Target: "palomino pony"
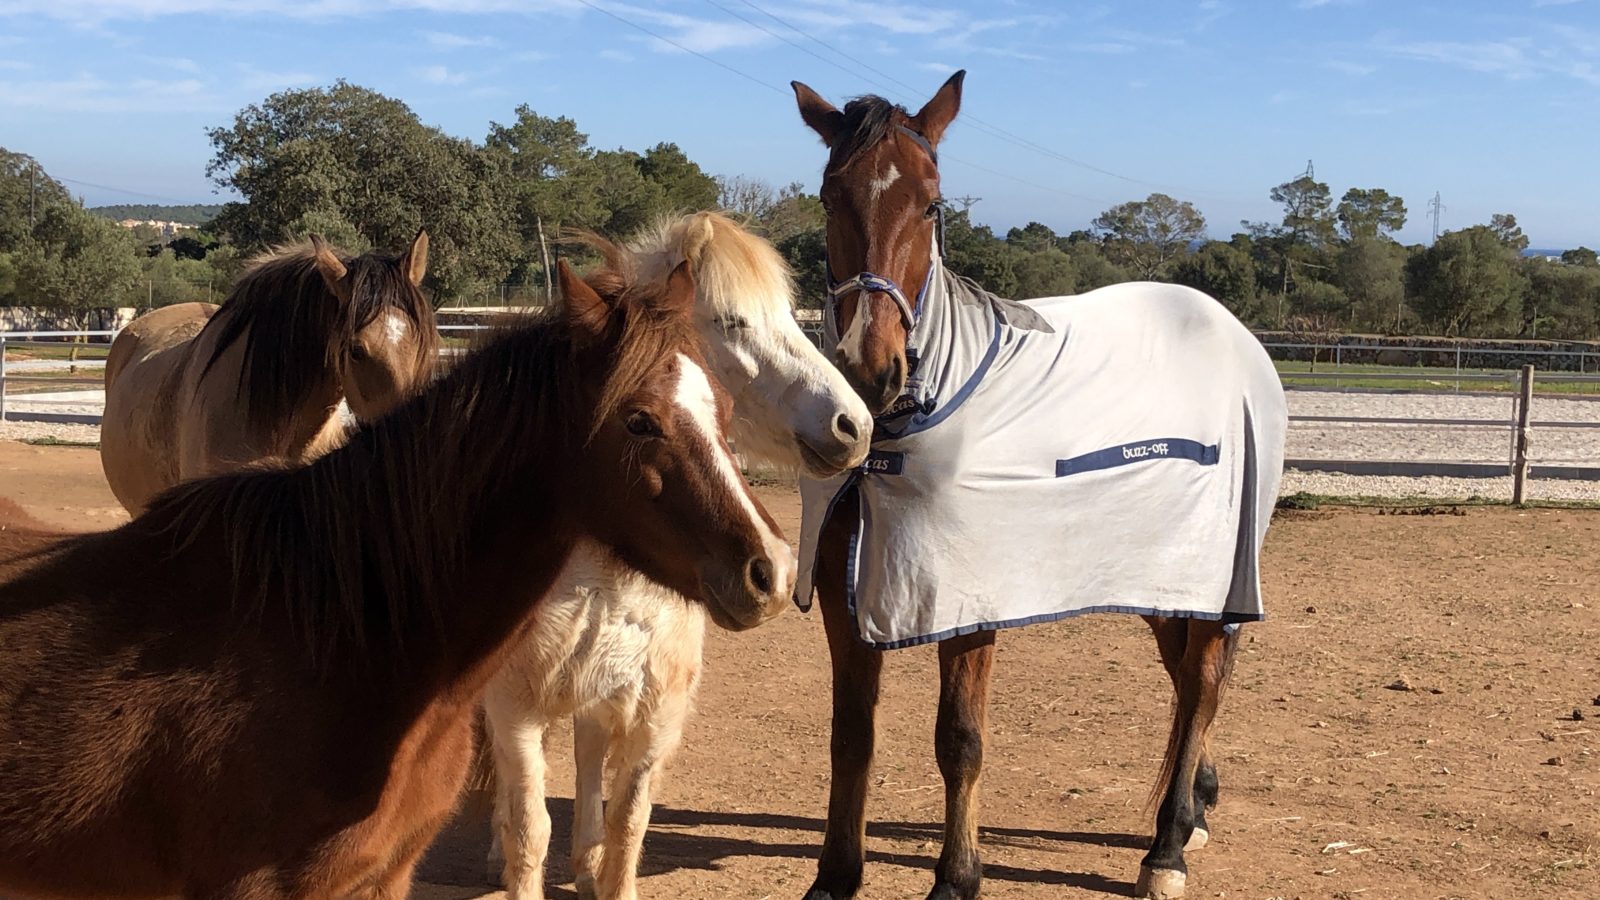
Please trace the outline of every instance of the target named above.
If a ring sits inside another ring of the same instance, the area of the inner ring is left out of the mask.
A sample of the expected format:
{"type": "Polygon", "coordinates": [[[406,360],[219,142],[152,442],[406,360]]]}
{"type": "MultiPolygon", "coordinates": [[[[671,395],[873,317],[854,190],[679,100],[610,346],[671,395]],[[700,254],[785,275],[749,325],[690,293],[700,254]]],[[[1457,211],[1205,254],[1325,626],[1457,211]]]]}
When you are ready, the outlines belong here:
{"type": "Polygon", "coordinates": [[[347,431],[346,411],[365,421],[382,415],[429,380],[438,351],[433,309],[419,289],[427,265],[428,235],[421,231],[407,251],[399,256],[374,252],[353,259],[335,252],[314,235],[308,243],[278,249],[258,257],[237,281],[222,306],[192,302],[158,309],[136,319],[113,342],[105,368],[106,402],[101,437],[102,468],[117,499],[135,516],[161,491],[183,480],[228,471],[266,457],[303,463],[337,446],[347,431]]]}
{"type": "MultiPolygon", "coordinates": [[[[489,860],[490,880],[503,881],[512,900],[541,900],[551,824],[545,803],[544,733],[554,718],[574,716],[577,777],[572,857],[579,894],[609,900],[631,900],[636,894],[636,871],[650,814],[652,781],[679,741],[699,675],[705,622],[703,610],[590,545],[580,545],[541,607],[541,613],[486,692],[485,705],[496,768],[495,837],[489,860]],[[609,801],[602,801],[603,770],[609,755],[613,772],[609,801]]],[[[620,276],[659,283],[686,260],[698,284],[694,319],[711,367],[733,398],[734,444],[744,457],[825,478],[858,464],[867,456],[871,416],[839,372],[802,332],[792,313],[793,284],[787,267],[772,246],[718,213],[664,219],[622,248],[594,239],[611,268],[590,277],[595,284],[620,276]]]]}
{"type": "Polygon", "coordinates": [[[738,627],[755,626],[786,601],[795,575],[791,550],[739,476],[724,436],[730,403],[704,369],[691,321],[695,287],[685,266],[665,282],[598,294],[561,266],[566,312],[507,330],[414,398],[306,467],[253,470],[189,482],[157,498],[146,512],[124,527],[12,554],[0,570],[0,894],[114,898],[404,898],[417,859],[448,815],[471,765],[474,714],[484,688],[522,636],[577,541],[592,541],[738,627]]]}
{"type": "Polygon", "coordinates": [[[1287,418],[1282,387],[1260,343],[1219,304],[1197,291],[1172,285],[1132,284],[1024,304],[998,299],[942,267],[937,145],[959,109],[963,73],[956,73],[915,116],[877,96],[858,98],[839,111],[805,85],[794,84],[801,116],[830,149],[820,193],[826,208],[830,293],[827,321],[837,363],[876,414],[875,446],[866,466],[836,483],[806,482],[798,600],[808,606],[814,585],[822,609],[833,666],[832,785],[825,841],[809,900],[853,898],[862,883],[864,822],[883,649],[937,641],[942,679],[934,747],[947,792],[944,842],[930,898],[976,898],[981,882],[976,811],[995,630],[1097,610],[1141,613],[1151,627],[1177,696],[1158,792],[1164,794],[1136,888],[1143,897],[1181,897],[1186,877],[1184,851],[1204,844],[1218,786],[1206,741],[1234,655],[1238,623],[1262,618],[1257,561],[1278,488],[1287,418]]]}

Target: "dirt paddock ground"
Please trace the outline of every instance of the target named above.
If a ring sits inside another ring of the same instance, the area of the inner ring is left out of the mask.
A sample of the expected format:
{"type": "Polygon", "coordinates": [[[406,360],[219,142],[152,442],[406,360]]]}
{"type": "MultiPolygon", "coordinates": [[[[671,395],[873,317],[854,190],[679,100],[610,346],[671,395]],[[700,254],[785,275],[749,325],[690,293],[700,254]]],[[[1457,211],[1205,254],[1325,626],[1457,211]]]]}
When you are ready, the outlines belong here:
{"type": "MultiPolygon", "coordinates": [[[[1600,511],[1469,509],[1462,514],[1400,515],[1341,509],[1281,514],[1269,539],[1264,569],[1270,621],[1246,628],[1238,666],[1213,741],[1223,786],[1210,846],[1190,855],[1190,897],[1594,897],[1600,849],[1600,595],[1600,511]]],[[[1098,616],[1001,634],[982,797],[986,898],[1066,898],[1129,894],[1147,838],[1144,802],[1165,740],[1169,689],[1144,625],[1129,617],[1098,616]]],[[[710,636],[703,691],[680,753],[659,789],[640,890],[652,898],[799,898],[813,875],[826,804],[829,676],[819,617],[791,613],[752,633],[710,636]]],[[[938,850],[943,793],[930,746],[938,677],[932,648],[892,652],[886,666],[864,898],[923,897],[938,850]]],[[[48,524],[83,529],[109,527],[123,518],[102,479],[96,451],[0,442],[0,493],[48,524]]],[[[425,862],[419,899],[456,900],[486,896],[481,861],[488,833],[480,805],[471,801],[425,862]]],[[[551,735],[552,897],[573,897],[564,850],[571,813],[570,733],[551,735]]],[[[797,532],[798,500],[788,489],[761,492],[792,538],[797,532]]]]}

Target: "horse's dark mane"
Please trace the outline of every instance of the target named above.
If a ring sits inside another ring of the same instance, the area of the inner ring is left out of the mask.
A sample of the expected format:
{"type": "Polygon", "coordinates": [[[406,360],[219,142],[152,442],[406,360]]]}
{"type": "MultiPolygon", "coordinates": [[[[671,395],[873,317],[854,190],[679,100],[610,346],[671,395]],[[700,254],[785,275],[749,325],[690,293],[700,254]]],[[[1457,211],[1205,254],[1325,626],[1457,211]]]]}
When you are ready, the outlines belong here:
{"type": "Polygon", "coordinates": [[[270,435],[285,425],[309,392],[339,366],[356,335],[388,309],[406,314],[418,334],[417,365],[430,365],[437,351],[437,337],[431,305],[399,265],[399,255],[373,252],[357,257],[338,254],[350,274],[351,300],[343,303],[327,286],[315,264],[310,243],[270,251],[256,258],[234,285],[218,312],[204,328],[221,330],[202,374],[203,378],[227,349],[245,335],[245,358],[239,375],[238,396],[244,400],[248,427],[270,435]]]}
{"type": "MultiPolygon", "coordinates": [[[[236,584],[234,596],[260,616],[285,608],[315,659],[348,648],[357,652],[434,634],[443,617],[442,605],[466,581],[465,561],[487,511],[541,496],[539,490],[573,477],[568,465],[595,432],[664,360],[698,340],[687,317],[663,313],[644,296],[662,285],[625,285],[610,326],[614,349],[603,359],[584,346],[561,314],[539,314],[503,328],[426,390],[352,436],[347,445],[303,468],[248,471],[182,484],[158,498],[145,516],[154,528],[169,529],[177,546],[219,532],[236,584]],[[594,396],[595,373],[604,371],[604,387],[594,396]]],[[[602,276],[590,279],[601,289],[610,282],[602,276]]],[[[529,535],[529,540],[556,539],[559,535],[529,535]]]]}
{"type": "Polygon", "coordinates": [[[861,154],[883,140],[893,126],[896,114],[906,118],[909,114],[905,108],[876,95],[864,95],[848,101],[842,111],[844,119],[830,153],[826,172],[832,173],[847,167],[861,154]]]}

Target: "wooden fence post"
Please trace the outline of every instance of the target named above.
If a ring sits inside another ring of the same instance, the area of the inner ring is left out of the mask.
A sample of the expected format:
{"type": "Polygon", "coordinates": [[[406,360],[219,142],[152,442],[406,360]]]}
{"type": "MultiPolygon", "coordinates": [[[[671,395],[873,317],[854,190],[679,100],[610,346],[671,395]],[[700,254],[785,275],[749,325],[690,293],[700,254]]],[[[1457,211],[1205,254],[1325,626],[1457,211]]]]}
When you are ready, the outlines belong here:
{"type": "Polygon", "coordinates": [[[1515,452],[1513,468],[1514,485],[1512,503],[1518,507],[1524,504],[1525,484],[1528,467],[1527,451],[1528,447],[1528,428],[1534,376],[1534,366],[1525,364],[1521,370],[1521,376],[1515,440],[1515,452]]]}
{"type": "Polygon", "coordinates": [[[0,423],[5,422],[6,402],[5,398],[6,382],[6,362],[5,358],[6,340],[3,335],[0,335],[0,423]]]}

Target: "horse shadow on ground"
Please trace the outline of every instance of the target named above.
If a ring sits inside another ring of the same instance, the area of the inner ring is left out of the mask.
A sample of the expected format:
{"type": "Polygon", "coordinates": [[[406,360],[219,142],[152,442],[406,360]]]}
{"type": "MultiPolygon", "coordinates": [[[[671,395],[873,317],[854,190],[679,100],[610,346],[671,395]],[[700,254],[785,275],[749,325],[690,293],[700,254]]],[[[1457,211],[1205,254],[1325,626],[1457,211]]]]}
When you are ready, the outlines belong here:
{"type": "MultiPolygon", "coordinates": [[[[684,869],[719,872],[721,860],[738,857],[757,857],[814,860],[819,855],[825,822],[815,818],[777,814],[690,810],[658,806],[653,811],[640,874],[648,876],[684,869]],[[689,833],[674,829],[720,827],[807,832],[816,838],[800,843],[689,833]]],[[[487,796],[475,794],[434,843],[418,870],[418,882],[463,890],[427,893],[426,900],[466,900],[488,890],[486,856],[491,841],[487,796]]],[[[987,827],[980,830],[982,844],[1049,852],[1056,843],[1143,850],[1149,837],[1122,833],[1076,832],[987,827]]],[[[984,863],[985,880],[1062,886],[1123,896],[1131,894],[1134,884],[1088,872],[1067,872],[1008,865],[989,860],[984,863]]],[[[574,802],[568,798],[549,798],[552,832],[547,871],[547,896],[555,900],[574,900],[569,853],[574,802]]],[[[870,822],[867,828],[868,837],[938,845],[942,838],[942,823],[870,822]]],[[[868,850],[867,865],[887,864],[927,871],[930,884],[937,855],[936,848],[926,855],[868,850]]]]}

